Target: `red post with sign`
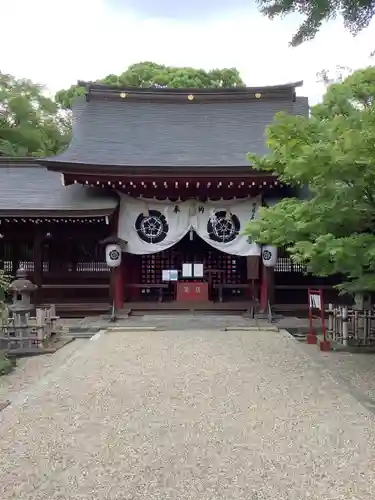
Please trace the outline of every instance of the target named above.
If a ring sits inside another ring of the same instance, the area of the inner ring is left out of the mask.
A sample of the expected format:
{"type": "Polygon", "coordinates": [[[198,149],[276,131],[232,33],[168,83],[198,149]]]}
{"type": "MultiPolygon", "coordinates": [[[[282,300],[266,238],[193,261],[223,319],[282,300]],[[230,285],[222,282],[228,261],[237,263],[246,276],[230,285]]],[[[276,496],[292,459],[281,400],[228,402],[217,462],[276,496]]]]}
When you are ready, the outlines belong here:
{"type": "Polygon", "coordinates": [[[331,345],[327,337],[326,328],[324,307],[323,292],[321,289],[314,289],[308,288],[308,300],[309,322],[309,331],[307,337],[307,344],[317,344],[317,337],[316,332],[314,328],[313,321],[315,319],[320,319],[321,323],[323,338],[319,345],[321,351],[327,351],[331,350],[331,345]]]}

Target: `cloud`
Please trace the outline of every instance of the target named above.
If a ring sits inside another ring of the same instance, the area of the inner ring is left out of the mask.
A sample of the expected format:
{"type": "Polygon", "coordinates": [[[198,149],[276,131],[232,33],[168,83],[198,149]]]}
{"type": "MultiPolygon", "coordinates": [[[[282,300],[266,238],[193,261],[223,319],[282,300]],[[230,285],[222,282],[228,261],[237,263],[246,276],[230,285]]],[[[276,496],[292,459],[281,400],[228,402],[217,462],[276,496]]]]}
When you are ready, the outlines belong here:
{"type": "Polygon", "coordinates": [[[176,0],[105,0],[108,6],[117,10],[131,11],[143,18],[162,18],[183,21],[193,20],[212,19],[223,16],[236,10],[240,10],[245,11],[249,9],[252,2],[249,0],[218,0],[190,0],[187,2],[176,0]]]}
{"type": "Polygon", "coordinates": [[[324,68],[333,68],[337,65],[349,66],[355,69],[369,64],[368,53],[375,48],[371,34],[375,24],[355,38],[345,31],[340,22],[333,22],[326,25],[316,39],[297,49],[288,49],[288,42],[298,26],[300,20],[294,16],[281,20],[270,21],[255,11],[232,12],[228,15],[206,21],[195,22],[156,18],[141,18],[129,10],[115,11],[108,6],[108,0],[32,0],[13,0],[2,5],[2,39],[7,41],[0,54],[0,70],[24,77],[46,84],[53,92],[75,83],[79,79],[98,79],[110,73],[121,73],[132,63],[149,60],[169,65],[201,67],[205,69],[221,67],[237,67],[247,85],[260,85],[275,84],[304,79],[305,86],[299,91],[315,102],[321,97],[324,87],[316,83],[316,73],[324,68]]]}

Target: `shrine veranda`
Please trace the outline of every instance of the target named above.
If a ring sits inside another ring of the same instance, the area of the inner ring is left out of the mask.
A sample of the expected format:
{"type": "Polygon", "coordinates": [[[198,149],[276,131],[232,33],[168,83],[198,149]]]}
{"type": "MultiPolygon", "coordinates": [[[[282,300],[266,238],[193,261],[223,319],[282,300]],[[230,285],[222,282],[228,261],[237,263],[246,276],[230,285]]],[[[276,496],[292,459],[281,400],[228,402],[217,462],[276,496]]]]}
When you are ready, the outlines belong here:
{"type": "Polygon", "coordinates": [[[278,259],[275,268],[267,268],[261,263],[260,248],[243,236],[243,229],[249,221],[256,217],[260,206],[273,204],[282,198],[301,194],[281,183],[273,174],[253,170],[247,159],[246,153],[267,154],[264,131],[279,111],[307,116],[308,98],[296,96],[296,89],[303,82],[269,87],[222,89],[125,89],[79,81],[86,89],[86,96],[77,100],[73,109],[73,138],[68,148],[58,156],[41,159],[0,158],[0,265],[12,276],[21,266],[38,288],[35,298],[37,304],[55,303],[59,311],[74,309],[105,311],[114,298],[117,309],[187,308],[247,310],[252,302],[265,306],[268,302],[282,309],[294,311],[307,306],[307,287],[322,286],[328,297],[332,297],[334,281],[305,274],[303,266],[294,265],[282,249],[278,249],[278,259]],[[104,241],[112,237],[121,238],[122,264],[111,272],[106,263],[104,241]],[[177,271],[177,281],[165,279],[169,270],[177,271]],[[182,271],[190,266],[193,274],[186,276],[182,271]]]}

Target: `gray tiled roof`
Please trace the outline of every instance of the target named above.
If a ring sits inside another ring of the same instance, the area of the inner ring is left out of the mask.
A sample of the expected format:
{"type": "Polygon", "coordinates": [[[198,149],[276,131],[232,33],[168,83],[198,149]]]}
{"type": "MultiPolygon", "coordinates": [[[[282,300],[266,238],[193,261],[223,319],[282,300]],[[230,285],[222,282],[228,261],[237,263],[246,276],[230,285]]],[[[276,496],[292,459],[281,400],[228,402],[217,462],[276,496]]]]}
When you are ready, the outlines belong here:
{"type": "Polygon", "coordinates": [[[296,101],[282,97],[272,99],[225,102],[220,101],[195,103],[134,101],[107,99],[102,96],[94,97],[88,102],[83,98],[77,101],[74,110],[73,140],[67,150],[49,161],[87,165],[177,167],[202,166],[212,167],[219,166],[249,166],[245,155],[250,152],[262,155],[267,153],[264,134],[266,126],[273,122],[275,113],[282,111],[294,114],[308,115],[308,99],[298,96],[296,101]]]}
{"type": "Polygon", "coordinates": [[[14,162],[1,159],[0,164],[0,216],[17,216],[21,214],[42,216],[61,212],[68,216],[90,216],[109,215],[116,209],[117,199],[113,196],[103,195],[103,192],[94,188],[89,188],[79,185],[63,186],[59,173],[49,171],[33,162],[27,163],[14,162]]]}

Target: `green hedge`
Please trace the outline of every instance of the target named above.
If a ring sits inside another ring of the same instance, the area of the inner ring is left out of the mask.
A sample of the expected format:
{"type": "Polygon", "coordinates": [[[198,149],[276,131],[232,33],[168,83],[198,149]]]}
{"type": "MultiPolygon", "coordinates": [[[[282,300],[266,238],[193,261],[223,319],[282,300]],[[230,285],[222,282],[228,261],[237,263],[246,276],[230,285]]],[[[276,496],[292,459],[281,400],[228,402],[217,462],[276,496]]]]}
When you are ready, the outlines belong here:
{"type": "Polygon", "coordinates": [[[13,368],[13,364],[11,360],[8,359],[4,353],[0,352],[0,376],[3,375],[7,374],[11,372],[13,368]]]}

